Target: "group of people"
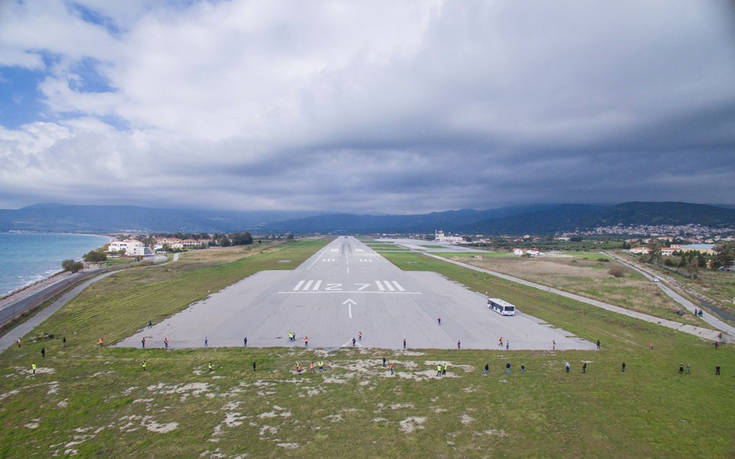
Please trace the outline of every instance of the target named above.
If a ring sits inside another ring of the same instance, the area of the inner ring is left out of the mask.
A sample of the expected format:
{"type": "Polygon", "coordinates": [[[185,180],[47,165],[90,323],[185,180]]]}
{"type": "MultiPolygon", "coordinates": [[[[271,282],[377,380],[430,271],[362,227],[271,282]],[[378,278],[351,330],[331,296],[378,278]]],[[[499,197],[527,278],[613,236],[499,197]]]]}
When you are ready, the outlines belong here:
{"type": "MultiPolygon", "coordinates": [[[[311,373],[315,373],[315,368],[318,368],[319,372],[323,372],[324,368],[324,362],[320,359],[316,364],[316,366],[314,361],[312,361],[311,360],[309,369],[311,373]]],[[[296,362],[296,373],[301,374],[303,370],[302,366],[300,362],[296,362]]]]}

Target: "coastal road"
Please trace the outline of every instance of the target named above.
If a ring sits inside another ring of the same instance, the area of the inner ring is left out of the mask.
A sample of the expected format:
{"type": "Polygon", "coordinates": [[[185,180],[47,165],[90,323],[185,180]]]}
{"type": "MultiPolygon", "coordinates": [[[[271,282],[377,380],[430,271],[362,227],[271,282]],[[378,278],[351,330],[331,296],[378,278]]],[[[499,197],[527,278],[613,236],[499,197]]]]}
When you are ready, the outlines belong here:
{"type": "Polygon", "coordinates": [[[263,271],[230,286],[177,314],[120,342],[118,346],[141,347],[141,338],[146,337],[147,347],[160,347],[165,337],[173,348],[202,347],[206,336],[209,346],[243,346],[243,338],[247,336],[249,346],[304,346],[303,337],[309,336],[309,347],[334,348],[352,345],[362,331],[363,338],[356,345],[377,348],[400,349],[405,337],[408,348],[433,348],[456,349],[459,339],[463,348],[496,349],[499,336],[510,342],[510,349],[550,349],[554,340],[558,349],[595,349],[594,345],[521,312],[513,317],[503,317],[487,309],[485,297],[432,272],[403,271],[353,237],[338,237],[293,271],[263,271]],[[299,338],[294,342],[289,342],[286,335],[291,330],[299,338]]]}
{"type": "Polygon", "coordinates": [[[21,338],[27,334],[78,295],[91,284],[111,275],[116,273],[116,271],[110,271],[96,276],[84,281],[64,294],[54,302],[29,319],[14,328],[4,335],[0,337],[0,352],[4,351],[15,344],[17,339],[21,338]]]}

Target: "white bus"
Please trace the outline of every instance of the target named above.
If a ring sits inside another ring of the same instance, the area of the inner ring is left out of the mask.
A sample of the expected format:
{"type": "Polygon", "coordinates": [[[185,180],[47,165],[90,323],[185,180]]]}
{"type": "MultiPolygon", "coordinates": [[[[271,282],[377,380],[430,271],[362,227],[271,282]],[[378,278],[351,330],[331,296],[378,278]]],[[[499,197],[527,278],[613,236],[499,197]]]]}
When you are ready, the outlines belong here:
{"type": "Polygon", "coordinates": [[[491,309],[501,315],[507,316],[511,316],[515,315],[515,306],[501,299],[497,298],[488,298],[488,308],[491,309]]]}

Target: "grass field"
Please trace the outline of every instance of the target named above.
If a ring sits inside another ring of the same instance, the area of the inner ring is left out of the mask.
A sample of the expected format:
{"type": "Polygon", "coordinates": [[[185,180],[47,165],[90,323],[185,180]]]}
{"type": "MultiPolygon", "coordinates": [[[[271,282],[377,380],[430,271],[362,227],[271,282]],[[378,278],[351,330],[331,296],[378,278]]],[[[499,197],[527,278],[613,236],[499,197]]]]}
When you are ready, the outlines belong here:
{"type": "Polygon", "coordinates": [[[732,389],[735,378],[735,352],[727,346],[715,351],[710,344],[689,336],[504,281],[415,253],[386,253],[387,257],[402,269],[435,271],[478,291],[490,290],[524,310],[587,339],[603,341],[600,352],[454,351],[413,350],[401,352],[349,348],[330,353],[285,348],[184,350],[96,348],[95,343],[101,334],[110,342],[128,335],[152,318],[158,320],[215,290],[260,269],[291,269],[323,245],[325,241],[306,241],[265,248],[252,247],[241,253],[194,251],[176,263],[133,269],[98,282],[36,330],[56,334],[56,339],[34,341],[28,336],[22,349],[13,348],[0,355],[0,457],[61,455],[201,457],[236,456],[489,456],[673,456],[732,457],[735,453],[735,414],[732,389]],[[293,365],[323,359],[327,369],[323,374],[295,374],[293,365]],[[384,356],[396,365],[396,376],[390,377],[380,360],[384,356]],[[675,373],[681,361],[692,365],[692,375],[679,376],[675,373]],[[435,377],[434,362],[448,363],[448,375],[435,377]],[[509,358],[513,372],[506,376],[502,367],[509,358]],[[572,374],[564,374],[564,361],[572,363],[572,374]],[[588,374],[580,374],[581,362],[589,362],[588,374]],[[30,375],[30,363],[40,364],[36,375],[30,375]],[[716,378],[713,366],[722,365],[723,375],[716,378]],[[481,367],[490,364],[490,376],[482,376],[481,367]],[[48,348],[47,358],[40,360],[41,346],[48,348]],[[64,334],[69,342],[64,348],[58,337],[64,334]],[[625,374],[619,370],[623,360],[628,364],[625,374]],[[526,374],[519,374],[520,363],[527,367],[526,374]],[[144,359],[149,364],[145,373],[140,366],[144,359]],[[215,371],[206,370],[211,360],[215,371]]]}
{"type": "Polygon", "coordinates": [[[658,289],[658,287],[634,271],[624,268],[624,275],[616,278],[609,273],[611,266],[623,266],[596,252],[570,252],[564,257],[542,257],[534,258],[511,256],[487,256],[483,254],[478,258],[474,256],[440,255],[480,267],[508,274],[553,287],[660,317],[710,328],[705,322],[688,313],[677,303],[658,289]]]}

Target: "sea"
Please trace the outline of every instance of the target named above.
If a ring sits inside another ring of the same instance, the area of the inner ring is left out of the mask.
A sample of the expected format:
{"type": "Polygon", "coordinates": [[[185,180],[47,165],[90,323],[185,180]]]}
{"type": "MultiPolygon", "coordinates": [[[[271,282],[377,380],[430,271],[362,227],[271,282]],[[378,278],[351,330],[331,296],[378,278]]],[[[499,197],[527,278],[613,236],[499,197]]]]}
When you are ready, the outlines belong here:
{"type": "Polygon", "coordinates": [[[109,242],[110,238],[106,236],[81,234],[44,233],[0,233],[0,296],[31,283],[35,282],[61,270],[61,262],[66,259],[80,259],[86,253],[91,250],[102,246],[109,242]]]}

